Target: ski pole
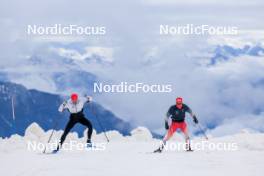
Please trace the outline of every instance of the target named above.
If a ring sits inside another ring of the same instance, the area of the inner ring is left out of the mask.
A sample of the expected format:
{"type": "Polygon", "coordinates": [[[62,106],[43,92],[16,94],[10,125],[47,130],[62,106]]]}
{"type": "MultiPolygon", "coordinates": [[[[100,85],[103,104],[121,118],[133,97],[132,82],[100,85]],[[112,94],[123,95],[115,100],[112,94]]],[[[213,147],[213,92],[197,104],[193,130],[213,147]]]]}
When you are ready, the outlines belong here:
{"type": "Polygon", "coordinates": [[[200,130],[204,136],[207,141],[208,139],[208,138],[205,132],[201,127],[199,123],[198,126],[200,130]]]}
{"type": "Polygon", "coordinates": [[[92,113],[95,117],[99,125],[102,130],[107,141],[108,143],[109,141],[109,139],[106,134],[105,129],[97,116],[97,115],[94,111],[94,107],[93,109],[92,104],[90,104],[90,108],[92,113]]]}
{"type": "MultiPolygon", "coordinates": [[[[58,124],[58,120],[57,120],[52,130],[52,132],[50,136],[49,137],[47,144],[49,144],[50,141],[54,133],[55,129],[56,128],[58,124]]],[[[46,145],[43,152],[44,154],[46,151],[46,145]]]]}

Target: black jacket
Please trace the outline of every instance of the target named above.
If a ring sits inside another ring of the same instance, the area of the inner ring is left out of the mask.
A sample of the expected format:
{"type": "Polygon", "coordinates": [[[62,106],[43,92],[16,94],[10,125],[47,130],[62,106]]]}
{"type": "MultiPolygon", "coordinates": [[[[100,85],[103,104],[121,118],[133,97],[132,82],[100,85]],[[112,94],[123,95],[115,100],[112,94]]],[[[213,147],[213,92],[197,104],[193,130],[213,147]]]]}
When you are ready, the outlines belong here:
{"type": "Polygon", "coordinates": [[[181,109],[178,109],[176,105],[172,105],[169,109],[166,115],[167,115],[167,118],[171,117],[172,121],[177,122],[184,122],[185,118],[185,113],[187,112],[191,114],[192,114],[192,111],[187,105],[183,104],[181,109]]]}

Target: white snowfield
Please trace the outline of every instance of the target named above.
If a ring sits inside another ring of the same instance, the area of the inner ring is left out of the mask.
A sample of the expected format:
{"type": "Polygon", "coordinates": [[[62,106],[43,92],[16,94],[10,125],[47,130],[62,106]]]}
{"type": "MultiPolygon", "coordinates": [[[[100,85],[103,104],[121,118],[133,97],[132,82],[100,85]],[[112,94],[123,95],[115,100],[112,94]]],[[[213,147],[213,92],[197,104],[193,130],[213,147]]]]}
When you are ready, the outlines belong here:
{"type": "MultiPolygon", "coordinates": [[[[28,142],[42,143],[46,144],[52,130],[45,132],[35,123],[27,129],[24,137],[14,135],[7,139],[0,138],[0,176],[15,176],[111,176],[165,176],[169,175],[182,176],[225,176],[263,176],[264,150],[264,133],[250,133],[245,130],[238,134],[230,136],[220,137],[210,137],[209,141],[214,144],[221,143],[235,143],[236,147],[236,151],[201,150],[197,150],[193,152],[186,152],[183,150],[167,150],[162,153],[150,153],[160,145],[159,140],[153,139],[150,132],[145,127],[139,127],[131,132],[131,136],[125,137],[115,131],[106,132],[111,142],[104,145],[106,150],[63,150],[56,154],[42,154],[42,150],[33,151],[28,149],[28,142]]],[[[65,142],[68,143],[72,141],[76,141],[85,144],[86,137],[78,138],[76,133],[70,133],[65,142]]],[[[99,146],[105,141],[104,134],[93,134],[93,142],[99,146]]],[[[184,141],[182,136],[176,134],[169,145],[178,143],[184,141]]],[[[56,131],[51,141],[52,142],[59,139],[63,131],[56,131]]],[[[204,141],[204,137],[196,137],[192,140],[194,144],[204,141]]]]}

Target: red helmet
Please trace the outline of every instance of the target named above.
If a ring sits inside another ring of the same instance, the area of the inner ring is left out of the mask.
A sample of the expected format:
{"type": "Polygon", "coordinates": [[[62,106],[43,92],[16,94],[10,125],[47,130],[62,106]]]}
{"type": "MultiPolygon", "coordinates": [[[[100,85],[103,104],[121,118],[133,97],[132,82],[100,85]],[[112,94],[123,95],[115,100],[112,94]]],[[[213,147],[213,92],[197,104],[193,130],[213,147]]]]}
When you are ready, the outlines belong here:
{"type": "Polygon", "coordinates": [[[176,100],[176,104],[182,104],[183,102],[183,98],[181,97],[177,97],[176,100]]]}
{"type": "Polygon", "coordinates": [[[183,105],[183,99],[181,97],[177,97],[176,100],[176,105],[178,109],[182,109],[183,105]]]}
{"type": "Polygon", "coordinates": [[[78,100],[78,94],[76,93],[72,93],[71,95],[71,99],[74,103],[75,102],[78,100]]]}

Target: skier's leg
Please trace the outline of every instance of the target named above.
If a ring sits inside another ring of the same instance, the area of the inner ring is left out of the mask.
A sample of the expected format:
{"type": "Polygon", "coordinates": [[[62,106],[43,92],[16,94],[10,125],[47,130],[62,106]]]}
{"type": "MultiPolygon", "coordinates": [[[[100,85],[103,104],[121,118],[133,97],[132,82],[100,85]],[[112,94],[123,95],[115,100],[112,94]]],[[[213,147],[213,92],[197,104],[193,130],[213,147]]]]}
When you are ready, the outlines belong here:
{"type": "Polygon", "coordinates": [[[164,137],[162,141],[162,144],[159,148],[154,151],[154,153],[161,153],[163,150],[165,146],[167,141],[172,137],[174,133],[177,129],[178,127],[177,128],[177,123],[172,123],[167,133],[164,137]]]}
{"type": "Polygon", "coordinates": [[[190,141],[190,139],[187,126],[185,122],[184,122],[181,127],[181,129],[183,133],[185,138],[186,148],[187,151],[191,150],[190,141]]]}
{"type": "Polygon", "coordinates": [[[70,131],[76,123],[75,119],[74,121],[73,118],[70,118],[70,119],[66,126],[62,136],[61,137],[60,142],[57,148],[58,151],[59,149],[62,145],[66,138],[66,137],[70,131]]]}
{"type": "Polygon", "coordinates": [[[164,137],[162,141],[163,142],[162,149],[163,149],[166,144],[166,143],[173,135],[177,129],[178,127],[177,128],[177,123],[172,123],[167,133],[164,137]]]}
{"type": "Polygon", "coordinates": [[[167,133],[164,137],[163,140],[163,142],[165,145],[167,141],[172,137],[174,133],[177,129],[177,124],[176,123],[172,123],[167,133]]]}
{"type": "Polygon", "coordinates": [[[87,127],[88,129],[87,139],[87,143],[91,143],[91,138],[93,130],[93,127],[90,121],[84,117],[82,117],[79,122],[83,125],[87,127]]]}

